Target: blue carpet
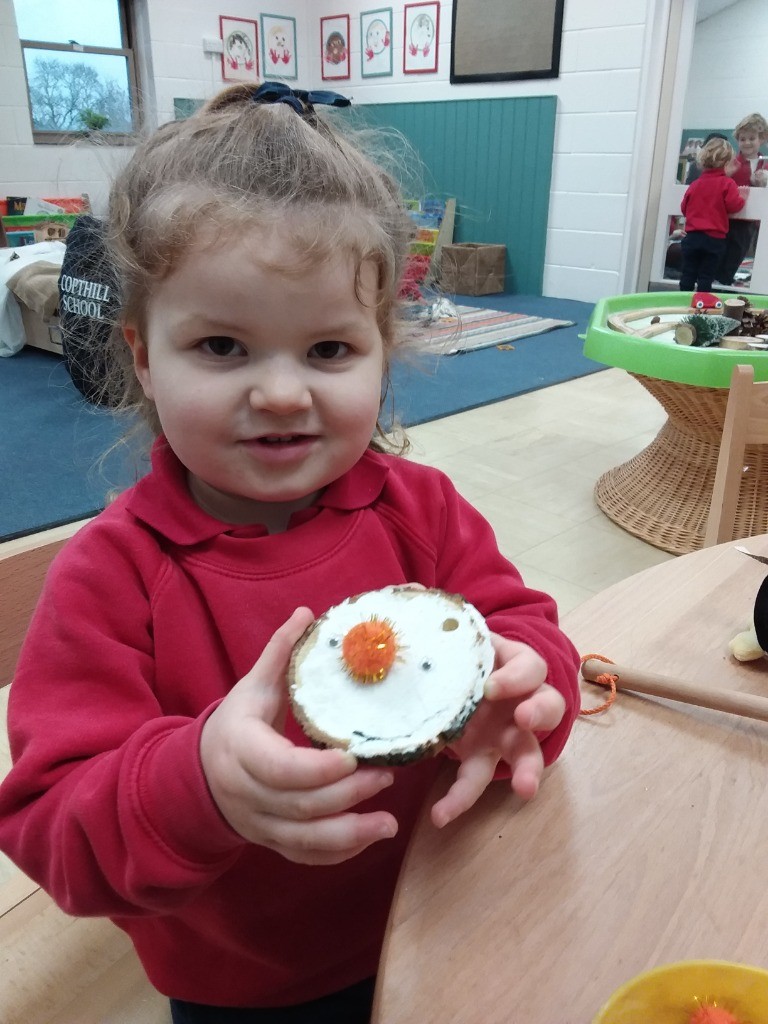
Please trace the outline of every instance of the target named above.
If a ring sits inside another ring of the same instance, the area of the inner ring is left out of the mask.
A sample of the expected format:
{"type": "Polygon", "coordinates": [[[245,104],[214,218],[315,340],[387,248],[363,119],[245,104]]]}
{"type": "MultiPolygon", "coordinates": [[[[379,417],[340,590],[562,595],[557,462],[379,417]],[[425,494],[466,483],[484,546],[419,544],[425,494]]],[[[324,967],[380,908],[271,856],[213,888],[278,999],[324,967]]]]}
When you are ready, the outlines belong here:
{"type": "Polygon", "coordinates": [[[514,341],[511,350],[500,350],[495,347],[443,357],[428,355],[417,361],[399,363],[393,367],[392,380],[396,418],[406,426],[422,423],[603,370],[606,366],[584,357],[580,335],[584,333],[594,305],[580,301],[505,294],[476,297],[457,296],[456,301],[460,304],[574,321],[574,326],[558,328],[549,332],[514,341]]]}
{"type": "MultiPolygon", "coordinates": [[[[81,398],[71,382],[60,357],[28,347],[12,357],[0,361],[0,539],[7,539],[89,516],[103,507],[110,491],[126,487],[147,468],[122,447],[102,458],[124,429],[111,413],[92,407],[81,398]]],[[[398,364],[393,371],[393,383],[398,418],[406,425],[420,423],[601,370],[605,367],[584,357],[578,333],[584,333],[593,305],[576,301],[514,295],[493,295],[480,297],[457,296],[458,303],[570,320],[576,325],[516,341],[512,350],[485,349],[447,357],[432,357],[417,365],[398,364]]]]}

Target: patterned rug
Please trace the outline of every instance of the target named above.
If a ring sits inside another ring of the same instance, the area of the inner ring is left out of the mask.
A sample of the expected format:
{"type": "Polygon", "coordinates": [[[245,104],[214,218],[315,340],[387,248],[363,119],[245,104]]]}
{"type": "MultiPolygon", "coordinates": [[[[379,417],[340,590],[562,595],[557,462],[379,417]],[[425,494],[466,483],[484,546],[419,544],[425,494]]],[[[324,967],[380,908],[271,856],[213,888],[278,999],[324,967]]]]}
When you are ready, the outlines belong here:
{"type": "Polygon", "coordinates": [[[554,319],[462,305],[455,307],[460,315],[460,322],[452,317],[438,320],[424,329],[418,347],[423,351],[444,355],[451,355],[496,346],[508,345],[517,340],[563,327],[573,326],[575,321],[554,319]]]}

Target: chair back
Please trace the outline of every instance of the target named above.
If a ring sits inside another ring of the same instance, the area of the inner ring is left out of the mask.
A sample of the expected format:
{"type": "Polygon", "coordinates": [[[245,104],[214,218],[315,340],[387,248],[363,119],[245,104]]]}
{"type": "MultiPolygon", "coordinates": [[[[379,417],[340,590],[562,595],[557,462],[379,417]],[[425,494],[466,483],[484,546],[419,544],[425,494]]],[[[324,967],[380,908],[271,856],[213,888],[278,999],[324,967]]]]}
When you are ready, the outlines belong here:
{"type": "Polygon", "coordinates": [[[10,683],[24,636],[41,591],[45,575],[52,560],[70,537],[86,522],[79,521],[25,537],[14,539],[0,543],[0,688],[10,683]]]}
{"type": "MultiPolygon", "coordinates": [[[[733,540],[743,475],[749,467],[745,466],[745,450],[748,445],[768,445],[768,382],[754,382],[754,368],[750,365],[735,365],[732,375],[709,514],[705,534],[704,547],[733,540]]],[[[755,499],[763,501],[765,496],[755,495],[755,499]]]]}

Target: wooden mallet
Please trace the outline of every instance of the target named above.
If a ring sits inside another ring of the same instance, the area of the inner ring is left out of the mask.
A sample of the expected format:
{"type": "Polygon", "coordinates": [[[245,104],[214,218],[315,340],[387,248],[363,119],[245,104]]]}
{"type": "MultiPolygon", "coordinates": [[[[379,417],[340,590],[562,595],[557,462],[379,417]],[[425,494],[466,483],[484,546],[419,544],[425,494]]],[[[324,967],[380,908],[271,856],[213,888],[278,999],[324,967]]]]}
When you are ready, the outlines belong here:
{"type": "Polygon", "coordinates": [[[706,687],[669,677],[599,660],[595,658],[589,658],[582,664],[582,676],[588,681],[597,683],[598,677],[608,674],[616,677],[616,689],[651,695],[768,722],[768,698],[734,691],[706,687]]]}

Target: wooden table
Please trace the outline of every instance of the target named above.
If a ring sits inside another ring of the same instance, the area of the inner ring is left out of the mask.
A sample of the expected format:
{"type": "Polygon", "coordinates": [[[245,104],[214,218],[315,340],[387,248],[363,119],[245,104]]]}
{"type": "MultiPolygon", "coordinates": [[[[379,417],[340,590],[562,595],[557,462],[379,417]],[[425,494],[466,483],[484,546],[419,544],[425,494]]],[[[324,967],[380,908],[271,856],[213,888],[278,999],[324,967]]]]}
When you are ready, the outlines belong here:
{"type": "MultiPolygon", "coordinates": [[[[768,724],[692,706],[619,692],[616,704],[606,714],[578,720],[562,758],[549,770],[536,800],[524,805],[501,783],[491,788],[471,813],[439,832],[424,816],[416,832],[402,872],[383,953],[373,1022],[385,1024],[588,1024],[614,990],[638,973],[661,964],[684,959],[715,958],[768,966],[768,724]]],[[[597,652],[616,662],[709,685],[768,695],[768,660],[741,665],[730,658],[726,643],[749,622],[757,589],[768,569],[726,544],[681,557],[638,574],[597,595],[565,618],[564,627],[582,655],[597,652]]],[[[602,688],[583,683],[583,705],[592,707],[603,700],[602,688]]],[[[748,549],[768,556],[768,534],[743,542],[748,549]]]]}
{"type": "MultiPolygon", "coordinates": [[[[680,555],[700,548],[703,543],[732,371],[736,363],[752,364],[757,381],[768,379],[768,353],[763,351],[739,351],[727,348],[703,348],[675,344],[673,330],[675,322],[689,311],[690,293],[670,292],[617,296],[604,299],[596,305],[585,335],[584,354],[597,361],[627,370],[660,403],[668,418],[658,435],[641,453],[601,475],[595,487],[595,502],[608,517],[632,534],[664,550],[680,555]],[[662,322],[652,325],[650,314],[659,309],[662,322]],[[670,314],[675,305],[680,313],[670,314]]],[[[768,531],[768,446],[752,445],[746,452],[737,517],[737,537],[768,531]]],[[[768,296],[748,296],[756,308],[768,308],[768,296]]]]}

